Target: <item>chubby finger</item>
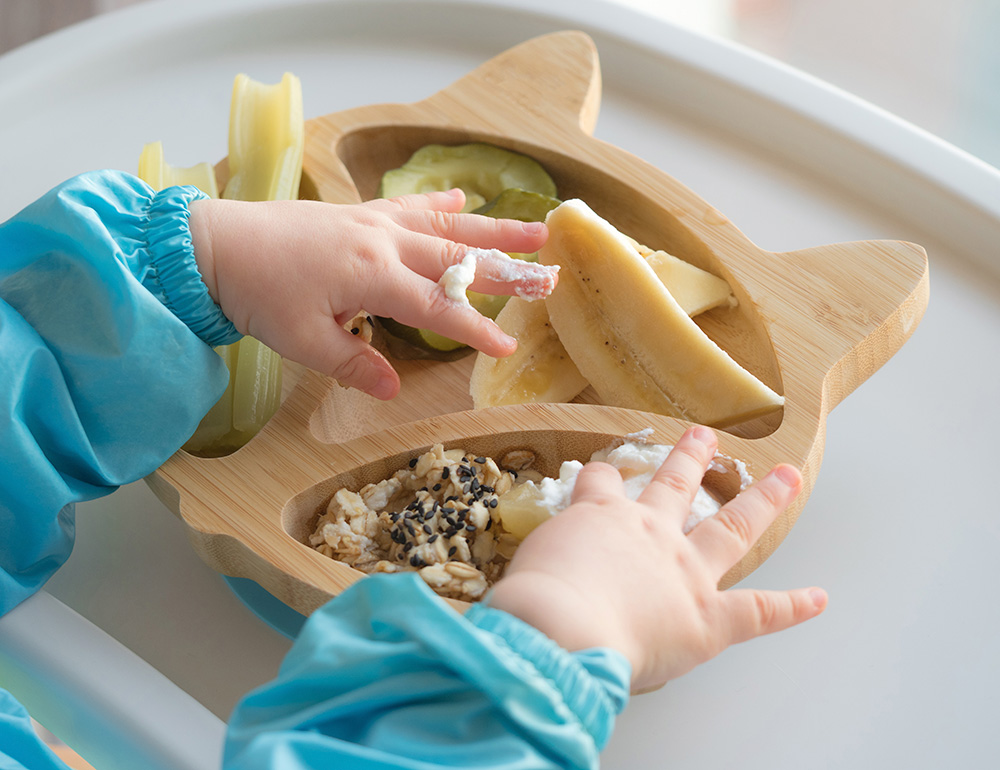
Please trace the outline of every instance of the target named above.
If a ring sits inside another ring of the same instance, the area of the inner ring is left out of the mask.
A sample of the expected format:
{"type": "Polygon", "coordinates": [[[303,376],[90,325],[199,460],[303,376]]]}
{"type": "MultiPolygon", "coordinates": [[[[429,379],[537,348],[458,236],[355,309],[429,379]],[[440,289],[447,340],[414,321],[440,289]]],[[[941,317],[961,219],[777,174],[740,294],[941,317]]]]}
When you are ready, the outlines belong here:
{"type": "Polygon", "coordinates": [[[656,508],[678,510],[686,517],[709,464],[714,456],[717,448],[717,439],[713,430],[703,426],[693,426],[683,434],[660,467],[654,474],[650,482],[639,496],[638,501],[656,508]],[[681,500],[685,506],[676,506],[677,499],[681,500]]]}
{"type": "Polygon", "coordinates": [[[314,370],[334,378],[343,386],[355,388],[382,400],[394,398],[399,393],[400,381],[398,374],[386,358],[364,341],[343,328],[330,318],[325,324],[326,333],[314,333],[314,329],[325,327],[320,323],[309,327],[311,337],[296,344],[293,340],[281,346],[288,357],[314,370]]]}
{"type": "Polygon", "coordinates": [[[594,502],[615,495],[620,496],[624,495],[624,483],[619,471],[613,466],[607,463],[599,462],[589,462],[581,469],[576,479],[571,496],[571,503],[594,502]]]}
{"type": "Polygon", "coordinates": [[[827,593],[819,588],[813,587],[786,591],[768,591],[748,589],[740,589],[724,592],[723,601],[728,611],[730,643],[737,643],[786,629],[817,616],[825,609],[828,601],[827,593]]]}
{"type": "Polygon", "coordinates": [[[802,488],[802,478],[800,472],[791,465],[779,465],[720,509],[715,515],[701,522],[688,536],[705,557],[721,575],[746,554],[765,530],[792,501],[802,488]]]}
{"type": "Polygon", "coordinates": [[[442,286],[435,282],[418,276],[399,266],[382,275],[382,290],[365,301],[366,310],[380,316],[390,317],[405,325],[426,329],[471,346],[493,357],[505,357],[517,348],[517,341],[508,335],[492,320],[482,315],[467,303],[456,301],[447,296],[442,286]]]}
{"type": "Polygon", "coordinates": [[[413,232],[480,248],[500,250],[506,252],[533,253],[544,245],[548,234],[546,225],[541,222],[523,222],[516,220],[496,218],[473,214],[452,213],[439,210],[427,210],[423,211],[409,210],[393,217],[398,224],[413,232]]]}
{"type": "Polygon", "coordinates": [[[394,213],[406,211],[434,211],[452,213],[459,213],[465,204],[466,198],[462,190],[457,188],[447,191],[434,191],[426,193],[417,193],[391,198],[374,199],[366,202],[362,205],[372,209],[388,213],[394,213]]]}
{"type": "Polygon", "coordinates": [[[434,281],[439,281],[447,271],[461,266],[463,270],[468,270],[471,278],[468,288],[481,293],[495,295],[514,295],[531,299],[542,299],[550,295],[557,283],[559,267],[513,258],[500,249],[487,249],[425,235],[416,234],[400,243],[400,256],[404,265],[419,275],[434,281]]]}

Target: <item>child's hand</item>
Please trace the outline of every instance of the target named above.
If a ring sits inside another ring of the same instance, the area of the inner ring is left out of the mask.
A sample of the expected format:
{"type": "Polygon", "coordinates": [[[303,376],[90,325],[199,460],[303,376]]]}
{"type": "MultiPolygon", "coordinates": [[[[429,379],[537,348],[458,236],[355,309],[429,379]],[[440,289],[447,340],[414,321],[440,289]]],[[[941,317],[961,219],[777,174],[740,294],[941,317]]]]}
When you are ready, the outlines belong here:
{"type": "MultiPolygon", "coordinates": [[[[528,224],[459,213],[465,201],[461,191],[406,196],[354,205],[340,205],[303,201],[248,203],[220,200],[202,200],[191,205],[191,229],[198,264],[210,293],[239,331],[254,336],[284,356],[385,400],[397,395],[400,379],[387,360],[370,346],[341,327],[359,311],[390,317],[408,325],[429,329],[498,357],[512,353],[517,343],[474,309],[447,298],[437,281],[448,267],[461,261],[468,246],[527,254],[538,250],[548,235],[543,223],[528,224]]],[[[530,291],[543,275],[536,267],[512,280],[492,280],[479,274],[470,288],[484,293],[513,294],[517,285],[530,291]]]]}
{"type": "Polygon", "coordinates": [[[633,665],[633,691],[659,686],[715,656],[729,645],[786,628],[818,615],[826,605],[826,594],[818,588],[791,591],[717,590],[718,581],[750,548],[764,530],[801,490],[801,475],[792,466],[779,466],[685,536],[681,531],[697,489],[717,446],[714,432],[701,426],[686,432],[636,503],[624,498],[621,477],[612,466],[595,462],[585,467],[578,477],[571,506],[530,534],[519,547],[502,580],[494,587],[490,605],[522,618],[571,651],[598,646],[617,648],[633,665]]]}

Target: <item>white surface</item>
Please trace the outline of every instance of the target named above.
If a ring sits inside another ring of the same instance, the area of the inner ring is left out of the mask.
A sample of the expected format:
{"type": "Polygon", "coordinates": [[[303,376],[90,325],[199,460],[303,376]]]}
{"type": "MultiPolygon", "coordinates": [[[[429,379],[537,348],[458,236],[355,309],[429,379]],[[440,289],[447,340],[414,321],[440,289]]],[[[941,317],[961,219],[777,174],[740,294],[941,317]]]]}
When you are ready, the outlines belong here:
{"type": "Polygon", "coordinates": [[[16,693],[31,714],[45,713],[46,725],[101,770],[217,770],[221,761],[225,723],[126,648],[43,590],[0,619],[0,683],[16,693]]]}
{"type": "MultiPolygon", "coordinates": [[[[100,166],[134,168],[143,142],[163,139],[170,163],[187,164],[223,156],[231,81],[238,70],[267,81],[290,69],[302,78],[308,116],[374,102],[419,100],[510,45],[549,30],[582,27],[596,39],[602,61],[604,98],[596,134],[663,168],[716,206],[765,249],[786,250],[844,240],[899,238],[922,243],[931,254],[932,300],[921,326],[900,354],[832,413],[819,481],[794,532],[747,584],[776,587],[819,583],[832,595],[827,613],[803,627],[736,648],[655,694],[632,701],[604,757],[605,768],[729,768],[986,767],[1000,750],[991,695],[1000,687],[1000,667],[991,648],[1000,626],[987,592],[997,579],[995,507],[969,469],[994,468],[1000,419],[995,404],[1000,291],[994,246],[1000,229],[996,172],[884,114],[752,55],[597,1],[526,2],[299,2],[272,14],[276,2],[248,2],[151,3],[76,28],[0,58],[0,143],[13,151],[0,158],[0,218],[72,173],[100,166]]],[[[272,676],[288,643],[253,618],[190,550],[180,525],[140,483],[79,509],[77,552],[49,589],[223,718],[244,690],[272,676]]]]}

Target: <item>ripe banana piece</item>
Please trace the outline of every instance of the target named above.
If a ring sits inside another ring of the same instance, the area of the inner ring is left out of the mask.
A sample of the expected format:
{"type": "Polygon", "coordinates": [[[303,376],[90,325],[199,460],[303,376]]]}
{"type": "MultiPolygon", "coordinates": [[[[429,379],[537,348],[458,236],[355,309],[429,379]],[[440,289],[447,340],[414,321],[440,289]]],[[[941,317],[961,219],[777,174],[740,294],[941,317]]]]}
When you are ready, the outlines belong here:
{"type": "MultiPolygon", "coordinates": [[[[588,382],[573,362],[550,323],[545,303],[541,301],[530,302],[512,297],[496,318],[497,324],[508,334],[518,340],[518,349],[509,356],[499,359],[478,353],[470,381],[470,391],[476,408],[520,403],[569,402],[588,386],[588,382]]],[[[630,245],[644,257],[656,275],[687,314],[693,316],[723,304],[735,303],[728,282],[662,251],[654,251],[628,238],[630,245]]]]}
{"type": "Polygon", "coordinates": [[[502,358],[494,358],[478,352],[470,380],[470,390],[475,408],[523,403],[547,403],[568,402],[586,388],[588,383],[569,356],[549,322],[545,302],[541,300],[529,301],[512,296],[497,316],[496,323],[508,334],[518,340],[518,346],[514,353],[502,358]]]}
{"type": "Polygon", "coordinates": [[[540,263],[561,265],[560,283],[546,301],[551,325],[577,367],[605,404],[660,413],[721,428],[750,420],[780,408],[785,400],[735,361],[700,330],[657,277],[654,271],[627,238],[578,199],[564,202],[547,216],[549,238],[539,253],[540,263]]]}

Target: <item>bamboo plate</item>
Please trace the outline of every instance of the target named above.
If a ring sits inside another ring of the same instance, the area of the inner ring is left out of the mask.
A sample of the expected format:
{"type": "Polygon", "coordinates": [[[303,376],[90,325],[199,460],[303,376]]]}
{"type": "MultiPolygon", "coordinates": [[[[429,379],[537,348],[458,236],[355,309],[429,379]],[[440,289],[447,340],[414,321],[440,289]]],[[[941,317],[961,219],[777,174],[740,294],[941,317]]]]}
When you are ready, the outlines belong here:
{"type": "MultiPolygon", "coordinates": [[[[827,414],[901,347],[921,319],[928,300],[927,258],[921,247],[898,241],[861,241],[783,253],[766,252],[749,241],[725,216],[663,172],[624,151],[592,137],[600,100],[600,72],[594,43],[582,32],[563,32],[536,38],[506,51],[422,102],[361,107],[307,121],[303,195],[330,202],[357,202],[374,197],[382,172],[400,165],[420,146],[431,143],[489,142],[531,155],[548,169],[563,199],[579,197],[622,231],[653,248],[665,250],[728,280],[740,302],[736,308],[715,310],[696,319],[701,327],[736,359],[786,398],[782,412],[720,433],[720,452],[743,461],[757,479],[778,462],[789,462],[803,469],[804,491],[721,582],[725,588],[748,575],[774,551],[793,526],[815,482],[821,461],[827,414]]],[[[451,362],[397,361],[404,389],[394,402],[381,402],[286,361],[287,394],[277,414],[247,446],[226,458],[202,459],[180,451],[147,480],[157,496],[185,522],[195,549],[211,567],[229,576],[250,578],[300,613],[307,614],[364,574],[322,555],[304,543],[332,492],[385,478],[435,442],[496,456],[512,448],[530,448],[539,456],[541,472],[551,473],[566,459],[581,459],[626,434],[652,427],[652,441],[673,444],[688,424],[665,416],[600,405],[589,391],[572,404],[523,405],[474,410],[467,390],[473,357],[451,362]]]]}

